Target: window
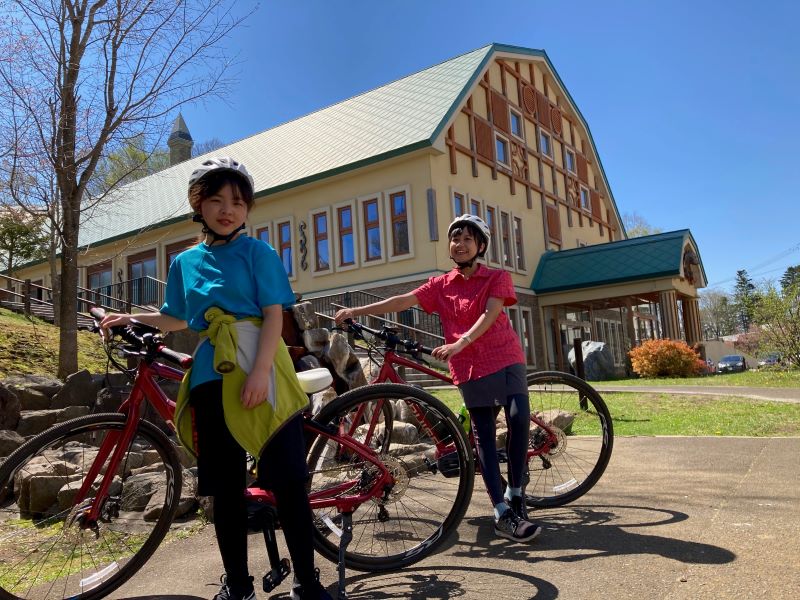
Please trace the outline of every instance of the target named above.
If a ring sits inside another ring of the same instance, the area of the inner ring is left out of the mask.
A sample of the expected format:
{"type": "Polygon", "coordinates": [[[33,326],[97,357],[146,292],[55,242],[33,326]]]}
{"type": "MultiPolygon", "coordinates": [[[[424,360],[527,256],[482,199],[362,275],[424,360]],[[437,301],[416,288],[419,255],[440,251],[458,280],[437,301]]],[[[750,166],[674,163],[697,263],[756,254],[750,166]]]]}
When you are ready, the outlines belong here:
{"type": "Polygon", "coordinates": [[[458,192],[453,192],[453,214],[454,218],[465,214],[465,208],[466,204],[464,195],[458,192]]]}
{"type": "Polygon", "coordinates": [[[497,224],[496,221],[496,208],[487,205],[486,212],[486,222],[490,231],[491,239],[487,254],[490,262],[495,263],[499,263],[498,252],[497,224]]]}
{"type": "Polygon", "coordinates": [[[112,265],[110,260],[87,267],[87,287],[97,294],[92,296],[91,300],[98,304],[110,305],[112,293],[112,265]]]}
{"type": "Polygon", "coordinates": [[[565,163],[567,171],[571,173],[576,173],[576,162],[575,153],[569,149],[565,149],[565,163]]]}
{"type": "Polygon", "coordinates": [[[339,266],[350,266],[355,264],[355,248],[353,224],[353,209],[350,205],[337,208],[338,239],[339,261],[339,266]]]}
{"type": "Polygon", "coordinates": [[[315,256],[315,271],[318,272],[330,270],[330,254],[328,230],[328,215],[326,211],[312,214],[315,256]]]}
{"type": "Polygon", "coordinates": [[[256,229],[256,238],[266,243],[271,245],[269,231],[269,226],[264,226],[256,229]]]}
{"type": "Polygon", "coordinates": [[[480,217],[481,215],[481,203],[478,199],[470,198],[470,214],[480,217]]]}
{"type": "Polygon", "coordinates": [[[509,124],[511,133],[519,138],[524,138],[523,119],[520,113],[510,108],[510,119],[509,124]]]}
{"type": "Polygon", "coordinates": [[[134,255],[128,257],[128,284],[129,298],[132,303],[140,305],[155,304],[159,302],[158,295],[158,291],[153,280],[157,275],[156,251],[154,249],[149,251],[134,255]]]}
{"type": "Polygon", "coordinates": [[[503,255],[503,259],[502,264],[507,267],[513,268],[513,262],[511,240],[511,234],[510,215],[505,212],[501,212],[500,231],[501,229],[501,244],[503,255]]]}
{"type": "Polygon", "coordinates": [[[546,132],[540,129],[540,152],[541,154],[552,158],[552,147],[550,135],[546,132]]]}
{"type": "Polygon", "coordinates": [[[377,198],[372,198],[363,202],[362,206],[364,235],[364,262],[377,261],[382,258],[382,247],[380,225],[380,218],[379,207],[377,198]]]}
{"type": "Polygon", "coordinates": [[[504,139],[499,136],[496,136],[496,156],[497,162],[501,163],[507,166],[510,164],[508,142],[504,139]]]}
{"type": "Polygon", "coordinates": [[[522,225],[521,218],[517,217],[513,217],[513,226],[514,242],[516,254],[516,266],[517,270],[524,271],[525,267],[524,252],[522,234],[522,225]]]}
{"type": "Polygon", "coordinates": [[[392,248],[392,255],[397,256],[408,255],[410,251],[409,238],[408,210],[406,192],[402,191],[389,194],[389,201],[391,224],[392,248]]]}
{"type": "Polygon", "coordinates": [[[277,224],[278,245],[277,250],[287,275],[290,278],[294,276],[293,265],[292,240],[292,229],[290,221],[284,221],[277,224]]]}
{"type": "Polygon", "coordinates": [[[591,208],[590,193],[588,189],[584,186],[580,186],[580,203],[582,208],[590,212],[591,208]]]}

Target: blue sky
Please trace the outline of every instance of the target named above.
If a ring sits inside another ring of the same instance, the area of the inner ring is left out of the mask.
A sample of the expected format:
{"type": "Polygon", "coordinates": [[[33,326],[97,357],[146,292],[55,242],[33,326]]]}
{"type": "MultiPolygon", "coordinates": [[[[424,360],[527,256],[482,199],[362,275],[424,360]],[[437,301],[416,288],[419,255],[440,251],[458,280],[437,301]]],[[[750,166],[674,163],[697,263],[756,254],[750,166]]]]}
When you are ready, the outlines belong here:
{"type": "Polygon", "coordinates": [[[690,228],[699,246],[710,287],[730,289],[737,269],[747,269],[753,280],[778,279],[789,265],[800,264],[800,51],[796,29],[800,19],[800,3],[791,1],[620,1],[458,0],[266,0],[228,42],[230,52],[239,54],[238,81],[226,99],[184,108],[183,115],[195,140],[235,141],[492,42],[545,50],[589,125],[620,213],[636,213],[662,231],[690,228]]]}

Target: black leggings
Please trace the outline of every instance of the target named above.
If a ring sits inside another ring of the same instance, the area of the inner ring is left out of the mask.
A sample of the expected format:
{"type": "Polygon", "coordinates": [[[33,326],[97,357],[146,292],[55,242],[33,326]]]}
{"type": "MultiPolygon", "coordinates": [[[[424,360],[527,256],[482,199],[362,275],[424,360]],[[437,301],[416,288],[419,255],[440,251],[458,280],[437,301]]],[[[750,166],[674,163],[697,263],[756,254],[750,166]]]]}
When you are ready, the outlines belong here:
{"type": "MultiPolygon", "coordinates": [[[[501,407],[478,407],[469,410],[482,476],[493,506],[504,501],[504,491],[502,486],[499,462],[496,449],[496,419],[501,407]]],[[[530,410],[527,393],[508,397],[504,408],[508,432],[506,443],[506,449],[508,457],[508,483],[510,487],[521,487],[526,466],[530,426],[530,410]]]]}
{"type": "MultiPolygon", "coordinates": [[[[191,392],[191,404],[194,410],[198,450],[199,494],[214,497],[214,523],[218,545],[229,584],[235,588],[247,587],[249,579],[247,560],[247,510],[244,494],[247,476],[245,452],[234,439],[225,425],[220,380],[196,386],[191,392]]],[[[276,498],[278,517],[282,527],[297,579],[304,583],[314,581],[313,521],[306,490],[307,475],[302,417],[297,416],[286,423],[265,448],[259,461],[259,483],[273,492],[276,498]]]]}

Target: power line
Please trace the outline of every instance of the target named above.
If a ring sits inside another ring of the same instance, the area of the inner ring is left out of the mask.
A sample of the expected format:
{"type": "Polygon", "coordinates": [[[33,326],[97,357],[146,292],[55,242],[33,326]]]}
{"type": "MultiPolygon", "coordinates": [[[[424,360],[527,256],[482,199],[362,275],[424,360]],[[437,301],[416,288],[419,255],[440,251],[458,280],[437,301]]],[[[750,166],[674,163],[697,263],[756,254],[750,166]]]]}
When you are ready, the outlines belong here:
{"type": "MultiPolygon", "coordinates": [[[[754,266],[745,269],[749,273],[758,275],[766,273],[783,268],[784,267],[780,267],[766,271],[762,273],[754,273],[758,270],[792,254],[800,250],[800,243],[797,243],[772,257],[754,266]]],[[[718,287],[726,283],[733,282],[736,278],[735,274],[734,276],[716,282],[707,286],[710,288],[718,287]]]]}

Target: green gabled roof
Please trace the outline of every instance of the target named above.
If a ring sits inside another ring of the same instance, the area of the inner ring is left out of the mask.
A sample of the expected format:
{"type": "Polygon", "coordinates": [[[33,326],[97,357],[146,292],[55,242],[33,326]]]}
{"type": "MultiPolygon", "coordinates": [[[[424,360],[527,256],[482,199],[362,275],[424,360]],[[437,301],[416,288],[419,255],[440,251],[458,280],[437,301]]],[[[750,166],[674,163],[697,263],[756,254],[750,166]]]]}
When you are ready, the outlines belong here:
{"type": "MultiPolygon", "coordinates": [[[[681,230],[561,251],[550,251],[541,256],[531,287],[537,294],[549,293],[582,288],[588,288],[640,280],[680,275],[684,244],[689,239],[699,261],[697,246],[689,230],[681,230]]],[[[703,282],[707,280],[700,262],[703,282]]]]}
{"type": "Polygon", "coordinates": [[[254,178],[257,197],[311,182],[431,145],[450,116],[463,101],[491,55],[493,46],[488,45],[375,89],[184,162],[120,188],[113,197],[113,210],[108,210],[108,204],[84,221],[80,237],[80,246],[110,241],[149,227],[158,226],[189,214],[185,184],[194,168],[209,156],[229,155],[244,163],[254,178]]]}

